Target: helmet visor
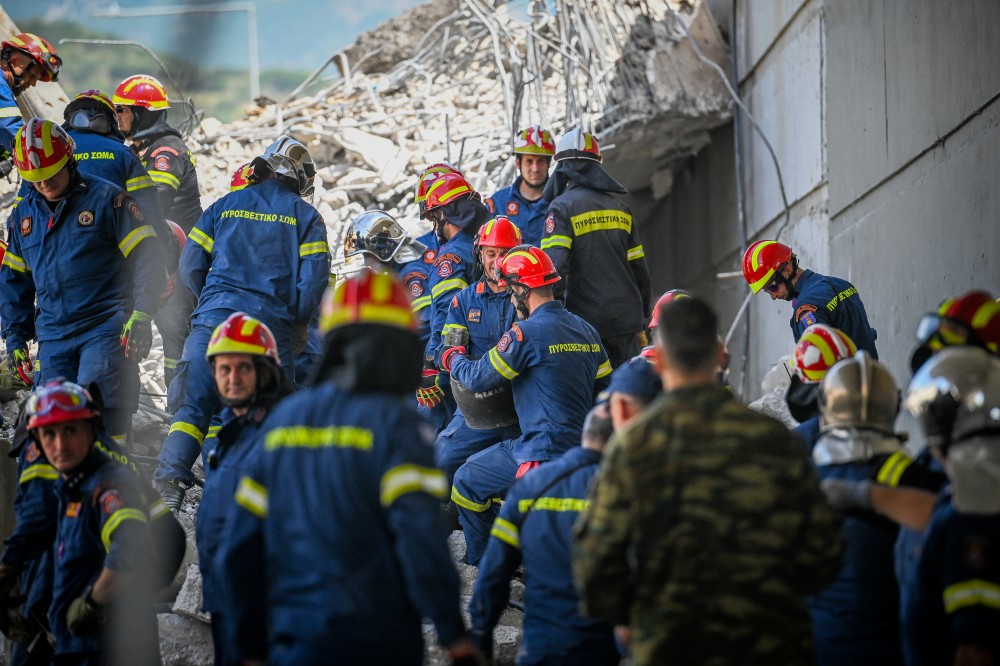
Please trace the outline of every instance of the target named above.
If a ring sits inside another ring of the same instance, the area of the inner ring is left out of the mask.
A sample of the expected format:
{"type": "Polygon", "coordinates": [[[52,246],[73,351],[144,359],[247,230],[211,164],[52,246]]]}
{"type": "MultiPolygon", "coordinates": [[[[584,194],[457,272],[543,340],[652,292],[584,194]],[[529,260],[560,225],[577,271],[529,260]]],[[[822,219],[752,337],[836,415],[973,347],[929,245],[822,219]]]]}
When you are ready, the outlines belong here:
{"type": "Polygon", "coordinates": [[[44,417],[56,409],[66,412],[86,411],[90,409],[91,398],[83,388],[67,382],[51,386],[43,387],[32,393],[27,402],[26,411],[29,417],[44,417]]]}

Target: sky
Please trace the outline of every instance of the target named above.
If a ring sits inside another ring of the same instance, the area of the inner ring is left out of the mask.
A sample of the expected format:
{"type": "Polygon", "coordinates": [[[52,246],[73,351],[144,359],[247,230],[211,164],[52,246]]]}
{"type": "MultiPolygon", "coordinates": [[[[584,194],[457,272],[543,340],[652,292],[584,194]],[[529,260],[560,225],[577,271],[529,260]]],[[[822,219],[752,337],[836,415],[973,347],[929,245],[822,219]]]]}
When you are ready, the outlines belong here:
{"type": "Polygon", "coordinates": [[[320,66],[333,54],[352,43],[358,35],[424,0],[246,0],[235,2],[204,0],[7,0],[1,4],[14,21],[29,18],[76,21],[90,29],[142,42],[158,53],[212,62],[218,66],[245,69],[248,56],[247,11],[237,11],[134,18],[110,18],[93,16],[98,12],[119,8],[124,12],[137,8],[147,9],[160,6],[195,8],[199,6],[252,3],[256,7],[260,65],[262,69],[274,68],[310,71],[320,66]]]}

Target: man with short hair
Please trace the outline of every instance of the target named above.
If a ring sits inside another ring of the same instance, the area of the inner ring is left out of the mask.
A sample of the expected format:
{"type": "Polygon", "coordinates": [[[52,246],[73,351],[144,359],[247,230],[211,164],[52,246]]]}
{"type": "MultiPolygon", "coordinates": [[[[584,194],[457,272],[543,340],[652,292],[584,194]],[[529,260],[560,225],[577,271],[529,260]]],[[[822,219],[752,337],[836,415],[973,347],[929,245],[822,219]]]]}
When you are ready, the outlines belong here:
{"type": "Polygon", "coordinates": [[[574,570],[585,614],[630,628],[632,656],[638,664],[685,663],[765,663],[804,664],[813,662],[812,630],[804,598],[821,590],[839,571],[842,540],[835,515],[826,504],[816,478],[795,437],[780,422],[739,405],[715,380],[723,351],[717,337],[717,316],[706,303],[694,297],[674,300],[662,309],[656,363],[666,392],[612,440],[591,494],[591,504],[577,524],[574,549],[574,570]]]}
{"type": "Polygon", "coordinates": [[[623,428],[646,409],[649,404],[662,392],[662,381],[646,358],[638,355],[617,368],[612,374],[609,386],[605,393],[608,398],[610,413],[616,431],[623,428]]]}
{"type": "Polygon", "coordinates": [[[555,145],[551,132],[538,125],[532,125],[519,131],[514,141],[513,152],[518,175],[510,186],[502,188],[484,201],[493,216],[506,216],[521,230],[524,243],[539,247],[544,234],[544,222],[550,202],[544,197],[544,190],[549,178],[549,170],[555,150],[555,145]]]}

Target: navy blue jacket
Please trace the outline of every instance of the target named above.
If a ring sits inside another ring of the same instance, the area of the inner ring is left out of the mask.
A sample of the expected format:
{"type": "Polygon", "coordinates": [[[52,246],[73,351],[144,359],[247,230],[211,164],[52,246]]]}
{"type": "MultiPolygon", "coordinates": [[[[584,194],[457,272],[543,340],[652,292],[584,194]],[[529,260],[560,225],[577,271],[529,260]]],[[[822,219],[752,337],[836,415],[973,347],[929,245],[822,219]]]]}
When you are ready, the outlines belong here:
{"type": "MultiPolygon", "coordinates": [[[[138,481],[130,470],[95,449],[79,467],[67,477],[56,480],[55,489],[58,500],[58,523],[54,555],[55,571],[52,602],[49,611],[49,621],[57,642],[56,654],[71,652],[94,652],[102,649],[101,637],[97,631],[74,636],[70,634],[66,624],[66,613],[72,601],[83,595],[105,567],[120,572],[142,572],[152,564],[154,554],[147,513],[138,481]]],[[[142,585],[137,582],[121,590],[120,594],[140,593],[142,585]]],[[[140,620],[143,624],[156,623],[150,605],[149,616],[140,620]]]]}
{"type": "Polygon", "coordinates": [[[499,190],[484,201],[493,216],[501,215],[506,216],[518,227],[522,234],[523,242],[539,248],[544,234],[545,219],[550,203],[545,197],[530,201],[522,196],[519,189],[523,179],[519,175],[512,185],[499,190]]]}
{"type": "Polygon", "coordinates": [[[432,300],[429,283],[429,277],[438,253],[438,240],[435,231],[431,231],[416,239],[428,248],[420,258],[406,263],[395,269],[396,274],[400,276],[406,286],[410,296],[412,309],[420,321],[420,338],[426,344],[430,335],[430,317],[432,300]]]}
{"type": "Polygon", "coordinates": [[[203,213],[194,158],[177,130],[170,127],[162,117],[154,126],[136,133],[132,138],[137,148],[139,157],[156,186],[164,216],[178,224],[187,234],[203,213]]]}
{"type": "MultiPolygon", "coordinates": [[[[481,279],[452,297],[441,338],[451,330],[466,330],[470,336],[467,351],[470,358],[477,359],[488,353],[511,327],[516,320],[515,309],[506,291],[495,293],[490,289],[484,275],[481,279]]],[[[436,360],[440,362],[440,354],[436,360]]],[[[444,346],[442,338],[442,351],[444,346]]]]}
{"type": "Polygon", "coordinates": [[[614,639],[610,625],[581,616],[579,612],[579,597],[573,585],[571,566],[572,528],[581,511],[588,505],[588,487],[599,470],[601,451],[574,447],[557,459],[532,471],[513,484],[494,523],[485,553],[479,565],[479,574],[470,605],[473,631],[491,634],[507,604],[511,576],[523,560],[525,577],[523,638],[518,659],[519,664],[544,663],[545,659],[573,654],[581,665],[616,663],[614,639]]]}
{"type": "Polygon", "coordinates": [[[908,581],[910,588],[904,596],[906,603],[902,610],[903,647],[908,666],[952,664],[958,646],[967,642],[991,652],[994,661],[1000,658],[1000,515],[980,515],[959,513],[954,508],[946,495],[936,508],[929,527],[915,576],[908,581]]]}
{"type": "Polygon", "coordinates": [[[879,359],[875,343],[877,332],[870,326],[865,308],[857,289],[851,284],[843,279],[821,275],[810,270],[804,270],[795,285],[799,295],[792,302],[793,314],[789,322],[796,342],[807,327],[818,322],[835,327],[847,334],[859,350],[866,350],[875,359],[879,359]]]}
{"type": "Polygon", "coordinates": [[[420,663],[422,656],[421,616],[433,619],[441,644],[450,644],[465,634],[459,607],[459,581],[448,550],[440,503],[448,491],[445,475],[434,467],[430,431],[406,400],[380,393],[350,394],[327,382],[284,399],[272,412],[256,446],[261,448],[248,475],[242,478],[227,518],[226,530],[215,566],[220,575],[227,605],[222,614],[231,622],[226,651],[236,659],[265,656],[267,640],[306,642],[332,655],[350,648],[336,643],[337,628],[359,627],[349,639],[363,646],[373,663],[420,663]]]}
{"type": "Polygon", "coordinates": [[[430,335],[425,352],[425,359],[432,362],[441,354],[442,334],[453,294],[466,288],[474,279],[474,270],[473,237],[461,231],[440,247],[428,278],[428,284],[431,294],[430,335]]]}
{"type": "Polygon", "coordinates": [[[214,311],[231,312],[242,311],[265,322],[279,338],[297,321],[310,321],[328,284],[330,260],[325,225],[316,209],[275,178],[270,178],[260,183],[225,195],[207,209],[189,234],[189,240],[181,254],[180,271],[185,284],[200,300],[191,318],[192,324],[205,323],[210,326],[219,320],[214,311]]]}
{"type": "Polygon", "coordinates": [[[566,310],[559,301],[551,301],[536,308],[528,319],[514,324],[488,353],[475,362],[458,355],[451,365],[452,375],[464,386],[474,391],[485,391],[499,386],[506,380],[511,380],[515,406],[523,435],[514,445],[514,456],[518,463],[549,460],[578,444],[584,420],[597,394],[607,386],[611,367],[598,335],[591,325],[566,310]]]}
{"type": "Polygon", "coordinates": [[[0,146],[9,151],[13,150],[14,139],[18,130],[23,126],[23,122],[20,110],[17,104],[11,88],[4,76],[0,76],[0,146]]]}
{"type": "Polygon", "coordinates": [[[30,191],[11,213],[7,250],[0,269],[0,318],[7,349],[25,348],[28,339],[35,338],[40,342],[65,338],[89,329],[119,312],[141,311],[151,315],[156,314],[166,278],[163,253],[154,230],[139,207],[123,190],[104,180],[81,174],[66,197],[53,208],[36,190],[30,191]]]}

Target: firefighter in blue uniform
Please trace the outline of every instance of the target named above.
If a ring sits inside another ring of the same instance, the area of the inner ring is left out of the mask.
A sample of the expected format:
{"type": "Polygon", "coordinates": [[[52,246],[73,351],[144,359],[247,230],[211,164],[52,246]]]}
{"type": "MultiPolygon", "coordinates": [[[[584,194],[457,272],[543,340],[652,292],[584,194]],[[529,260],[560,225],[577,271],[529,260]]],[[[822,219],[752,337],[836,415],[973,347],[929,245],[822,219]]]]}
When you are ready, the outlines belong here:
{"type": "Polygon", "coordinates": [[[857,288],[843,279],[821,275],[810,270],[799,267],[798,260],[791,247],[772,240],[761,240],[750,245],[744,253],[742,264],[744,276],[754,294],[764,291],[774,300],[784,300],[792,302],[793,314],[789,322],[796,343],[807,328],[816,323],[824,323],[840,330],[849,336],[859,350],[867,351],[873,359],[878,360],[876,345],[877,332],[870,326],[867,314],[857,288]]]}
{"type": "Polygon", "coordinates": [[[532,125],[519,131],[515,138],[513,152],[518,174],[513,184],[499,190],[484,201],[492,215],[506,216],[521,230],[524,243],[539,247],[544,234],[544,223],[550,202],[542,195],[548,181],[550,165],[555,151],[555,145],[551,133],[537,125],[532,125]]]}
{"type": "Polygon", "coordinates": [[[451,498],[459,509],[459,518],[465,534],[469,564],[477,564],[487,544],[490,527],[499,510],[494,498],[502,497],[515,479],[578,444],[582,425],[597,393],[606,386],[612,370],[597,333],[588,323],[567,311],[552,293],[552,285],[560,279],[547,255],[537,247],[519,246],[503,257],[500,269],[520,319],[487,354],[475,362],[467,359],[464,347],[449,347],[441,354],[441,368],[452,373],[458,382],[474,391],[486,391],[511,380],[515,407],[523,434],[519,438],[495,444],[471,457],[455,474],[451,498]]]}
{"type": "Polygon", "coordinates": [[[417,399],[424,413],[438,432],[451,420],[455,408],[447,377],[442,377],[434,361],[442,350],[442,335],[452,297],[477,279],[473,246],[479,227],[489,219],[489,211],[481,202],[478,194],[461,174],[445,173],[431,183],[425,202],[425,217],[434,223],[440,246],[428,279],[431,298],[430,333],[424,357],[424,367],[421,384],[417,391],[417,399]]]}
{"type": "Polygon", "coordinates": [[[163,255],[154,231],[136,202],[113,184],[81,174],[72,156],[73,142],[63,129],[51,122],[33,118],[18,132],[13,158],[21,176],[35,186],[10,214],[9,246],[2,263],[0,313],[3,336],[23,380],[30,384],[32,370],[26,342],[31,338],[38,339],[41,380],[60,377],[99,385],[104,395],[104,420],[113,436],[124,437],[138,402],[138,374],[136,362],[148,355],[152,340],[151,321],[166,285],[163,255]]]}
{"type": "Polygon", "coordinates": [[[0,148],[12,152],[16,132],[23,126],[20,110],[15,99],[26,90],[34,86],[38,82],[57,82],[62,62],[50,42],[32,33],[21,33],[0,43],[0,71],[3,75],[0,79],[0,148]]]}
{"type": "Polygon", "coordinates": [[[234,313],[216,329],[205,353],[212,366],[216,389],[225,408],[222,413],[222,425],[209,451],[204,490],[199,508],[196,532],[200,568],[202,573],[202,610],[210,613],[216,664],[231,663],[225,657],[225,598],[220,588],[219,577],[212,567],[220,547],[224,532],[226,512],[255,448],[252,444],[264,425],[267,414],[276,402],[293,391],[289,381],[281,370],[275,338],[265,324],[242,313],[234,313]]]}
{"type": "Polygon", "coordinates": [[[181,256],[181,274],[191,292],[198,295],[199,303],[192,316],[192,327],[177,374],[170,387],[168,400],[175,414],[162,447],[154,480],[169,507],[179,508],[186,488],[193,482],[191,467],[199,454],[213,415],[219,403],[205,352],[214,329],[234,312],[242,311],[266,323],[276,337],[283,370],[290,375],[294,366],[293,330],[311,321],[328,282],[330,259],[323,220],[315,208],[302,198],[312,192],[315,168],[306,148],[292,138],[281,137],[253,162],[255,185],[227,194],[209,208],[189,235],[189,240],[181,256]],[[247,255],[247,248],[255,248],[254,256],[247,255]]]}
{"type": "Polygon", "coordinates": [[[227,516],[226,532],[215,564],[222,577],[229,641],[227,657],[237,662],[266,659],[270,664],[422,664],[421,616],[433,620],[439,641],[454,657],[471,658],[472,648],[460,616],[458,579],[450,557],[440,505],[448,490],[444,475],[433,467],[433,452],[427,426],[406,401],[419,383],[422,349],[405,287],[390,274],[365,271],[342,281],[324,297],[320,327],[325,333],[325,351],[315,386],[287,398],[272,411],[258,441],[253,465],[240,483],[227,516]]]}
{"type": "Polygon", "coordinates": [[[1000,359],[985,350],[969,346],[945,348],[930,359],[914,374],[904,404],[920,421],[929,443],[943,459],[952,485],[940,497],[929,526],[914,576],[903,583],[910,588],[903,596],[902,627],[904,654],[908,665],[997,663],[1000,658],[1000,527],[1000,496],[997,492],[1000,466],[1000,359]]]}
{"type": "Polygon", "coordinates": [[[412,307],[420,322],[422,340],[426,343],[429,337],[430,326],[429,317],[431,301],[428,278],[437,254],[438,241],[433,230],[414,241],[390,214],[381,210],[370,210],[354,218],[344,235],[344,258],[354,273],[363,268],[378,271],[387,271],[399,276],[406,286],[411,299],[412,307]]]}
{"type": "MultiPolygon", "coordinates": [[[[477,359],[487,354],[497,343],[505,332],[510,329],[516,318],[515,311],[506,290],[506,283],[497,276],[499,261],[506,252],[522,243],[519,229],[506,216],[497,216],[480,227],[475,243],[475,253],[483,274],[480,280],[453,296],[443,331],[444,346],[448,346],[448,338],[458,335],[470,358],[477,359]]],[[[500,426],[484,428],[479,424],[474,428],[470,426],[460,403],[453,419],[436,439],[436,464],[448,477],[450,483],[456,470],[472,455],[497,442],[516,438],[520,433],[515,414],[510,409],[510,419],[500,418],[493,421],[485,420],[484,425],[507,422],[500,426]]],[[[484,411],[491,410],[488,404],[475,405],[475,394],[466,393],[474,403],[468,408],[477,407],[484,411]]],[[[509,397],[509,385],[505,395],[509,397]]]]}
{"type": "Polygon", "coordinates": [[[55,640],[55,663],[90,664],[159,664],[156,624],[151,603],[155,552],[142,490],[134,473],[99,449],[94,420],[100,417],[89,394],[77,384],[57,381],[42,386],[29,399],[27,407],[29,431],[58,475],[54,490],[58,501],[55,543],[51,554],[54,560],[54,577],[48,617],[55,640]]]}
{"type": "Polygon", "coordinates": [[[584,319],[598,331],[613,367],[617,367],[640,352],[644,343],[642,339],[651,304],[651,284],[643,248],[630,209],[614,195],[627,193],[627,189],[611,177],[601,166],[602,157],[596,137],[574,128],[558,140],[554,159],[557,165],[545,189],[545,195],[551,202],[545,222],[544,237],[540,246],[550,257],[563,281],[556,289],[556,296],[563,300],[568,310],[584,319]]]}

